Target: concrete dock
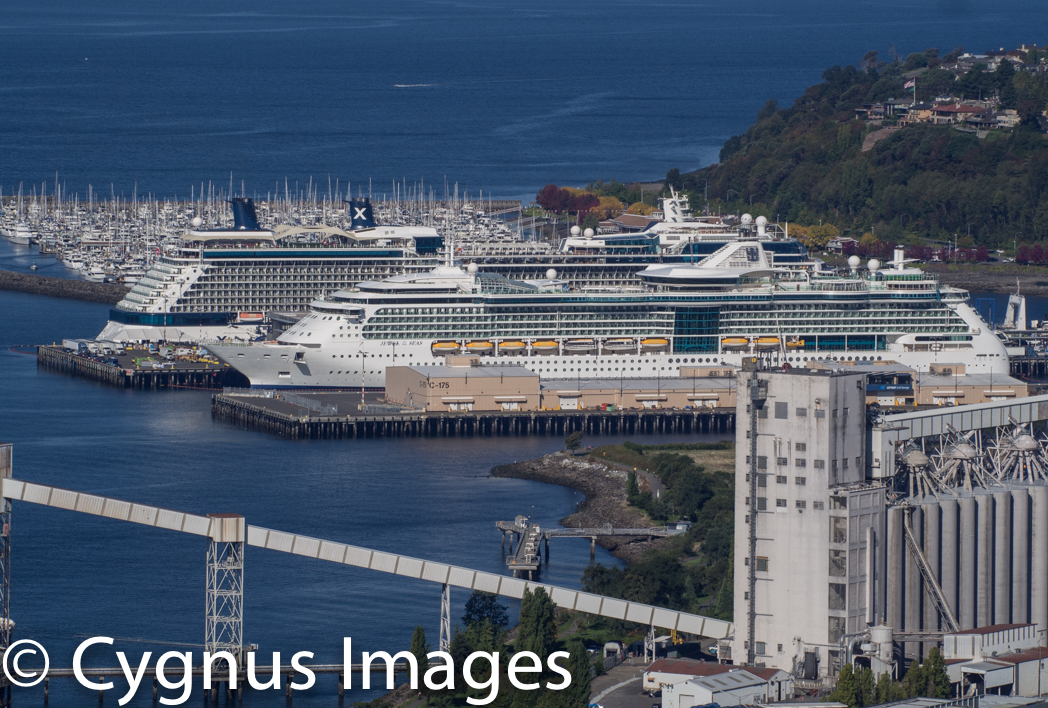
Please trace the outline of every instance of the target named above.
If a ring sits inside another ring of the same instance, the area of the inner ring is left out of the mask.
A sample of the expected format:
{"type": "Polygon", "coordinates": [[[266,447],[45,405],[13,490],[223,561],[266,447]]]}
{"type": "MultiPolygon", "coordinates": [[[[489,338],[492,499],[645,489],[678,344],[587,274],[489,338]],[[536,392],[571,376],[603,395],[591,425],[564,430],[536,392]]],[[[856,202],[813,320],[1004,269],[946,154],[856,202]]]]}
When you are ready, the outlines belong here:
{"type": "Polygon", "coordinates": [[[37,363],[39,368],[68,374],[78,378],[94,380],[114,387],[150,389],[169,388],[188,388],[218,390],[226,386],[246,384],[246,379],[237,371],[224,364],[195,360],[179,360],[169,361],[146,350],[129,350],[123,355],[93,357],[75,354],[58,345],[44,345],[37,348],[37,363]]]}
{"type": "Polygon", "coordinates": [[[261,391],[253,390],[243,393],[225,393],[212,396],[212,417],[251,430],[297,439],[322,439],[398,437],[449,437],[543,435],[563,436],[578,431],[593,434],[684,434],[706,432],[728,432],[734,430],[736,409],[635,409],[604,411],[598,409],[566,410],[423,412],[375,402],[360,408],[360,392],[299,392],[295,399],[307,405],[292,404],[278,392],[268,399],[261,391]]]}

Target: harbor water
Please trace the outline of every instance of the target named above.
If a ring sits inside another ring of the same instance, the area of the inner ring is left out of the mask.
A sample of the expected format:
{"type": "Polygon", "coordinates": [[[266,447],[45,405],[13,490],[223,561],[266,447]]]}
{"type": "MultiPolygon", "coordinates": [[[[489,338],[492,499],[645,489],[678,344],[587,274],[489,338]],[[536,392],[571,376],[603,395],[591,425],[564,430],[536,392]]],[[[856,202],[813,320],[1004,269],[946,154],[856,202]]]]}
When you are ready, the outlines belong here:
{"type": "MultiPolygon", "coordinates": [[[[3,381],[0,438],[13,444],[16,477],[196,513],[234,512],[245,515],[248,523],[496,572],[506,572],[495,522],[524,512],[547,526],[571,512],[582,496],[568,488],[487,476],[492,466],[556,451],[564,441],[546,437],[330,441],[292,441],[246,432],[210,420],[208,392],[120,390],[37,370],[35,358],[9,350],[11,345],[93,336],[106,316],[107,306],[0,291],[0,377],[3,381]]],[[[13,521],[12,613],[18,638],[35,638],[50,650],[52,667],[70,667],[74,646],[90,635],[135,639],[116,643],[134,661],[141,651],[194,650],[138,640],[201,644],[204,630],[204,540],[194,537],[26,504],[16,504],[13,521]]],[[[314,651],[316,664],[340,662],[342,636],[353,636],[355,651],[404,650],[417,623],[436,645],[441,586],[249,548],[246,555],[245,641],[260,644],[260,652],[281,651],[285,662],[297,651],[314,651]]],[[[589,559],[588,540],[554,540],[543,580],[576,588],[589,559]]],[[[72,705],[97,699],[69,679],[51,684],[51,705],[72,705]]],[[[321,676],[313,690],[295,697],[296,705],[333,705],[336,687],[334,676],[321,676]]],[[[282,691],[250,691],[245,706],[284,705],[282,691]]],[[[16,703],[41,701],[39,689],[16,689],[16,703]]],[[[453,591],[452,618],[461,617],[466,591],[453,591]]],[[[96,665],[115,665],[113,654],[87,654],[96,665]]],[[[618,562],[600,548],[596,559],[605,564],[618,562]]],[[[349,702],[371,697],[358,689],[346,696],[349,702]]],[[[135,705],[149,705],[152,698],[144,688],[135,705]]]]}
{"type": "Polygon", "coordinates": [[[391,191],[392,180],[424,181],[442,195],[445,179],[470,191],[530,200],[546,182],[581,186],[595,179],[659,179],[671,168],[692,169],[714,162],[726,138],[745,131],[767,99],[789,105],[830,66],[856,64],[868,50],[905,54],[936,46],[944,53],[961,44],[974,53],[1048,37],[1048,16],[1039,0],[838,2],[834,0],[763,0],[643,3],[590,0],[470,3],[459,0],[426,0],[288,3],[235,0],[220,7],[198,0],[166,5],[109,0],[87,4],[66,0],[7,0],[0,32],[0,152],[4,157],[0,180],[6,195],[24,181],[26,191],[56,177],[83,200],[91,183],[94,197],[147,192],[182,198],[209,181],[239,190],[243,179],[248,196],[276,189],[305,190],[311,176],[326,194],[328,176],[380,195],[391,191]]]}

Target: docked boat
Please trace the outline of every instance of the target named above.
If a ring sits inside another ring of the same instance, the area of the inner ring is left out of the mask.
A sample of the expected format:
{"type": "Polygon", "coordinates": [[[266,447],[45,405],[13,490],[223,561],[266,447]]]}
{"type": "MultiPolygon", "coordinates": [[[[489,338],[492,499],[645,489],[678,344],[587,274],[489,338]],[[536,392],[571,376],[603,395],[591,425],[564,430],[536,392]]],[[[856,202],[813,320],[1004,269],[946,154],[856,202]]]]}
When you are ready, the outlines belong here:
{"type": "Polygon", "coordinates": [[[490,333],[487,342],[508,341],[531,344],[510,359],[497,347],[478,363],[491,366],[506,360],[532,369],[543,378],[601,378],[674,376],[686,365],[740,366],[751,342],[769,345],[762,353],[773,365],[800,365],[815,359],[862,362],[895,361],[923,372],[936,362],[963,363],[970,373],[1009,373],[1007,350],[971,305],[966,291],[941,285],[935,277],[907,265],[900,250],[891,268],[882,270],[874,261],[864,270],[854,258],[848,271],[836,272],[814,267],[804,271],[777,268],[759,240],[730,243],[696,265],[667,264],[647,267],[640,275],[647,289],[628,293],[617,289],[574,291],[561,281],[523,282],[446,263],[428,273],[403,275],[357,285],[312,302],[311,313],[271,343],[207,345],[216,356],[248,377],[253,387],[360,387],[381,387],[395,347],[397,361],[430,368],[446,365],[442,347],[465,347],[481,331],[490,333]],[[567,344],[578,340],[639,342],[640,347],[572,351],[567,344]],[[779,342],[804,340],[804,349],[779,347],[779,342]]]}
{"type": "Polygon", "coordinates": [[[36,240],[36,234],[30,230],[27,224],[21,222],[13,226],[0,229],[0,236],[15,244],[22,245],[29,245],[36,240]]]}
{"type": "MultiPolygon", "coordinates": [[[[234,199],[230,201],[234,222],[232,227],[204,229],[198,224],[160,248],[145,274],[122,277],[133,289],[110,312],[109,322],[98,338],[117,341],[174,338],[196,341],[255,338],[259,333],[229,326],[238,311],[304,313],[317,298],[367,282],[404,274],[425,273],[439,263],[438,254],[457,235],[454,227],[444,234],[431,227],[377,224],[369,199],[351,200],[347,204],[354,217],[348,227],[288,225],[261,228],[251,199],[234,199]]],[[[758,240],[777,268],[803,269],[811,265],[806,248],[779,226],[744,214],[737,224],[717,217],[690,217],[684,196],[675,195],[663,203],[665,217],[644,234],[621,234],[583,248],[552,251],[536,249],[533,242],[468,243],[479,271],[504,276],[507,280],[535,283],[559,278],[576,290],[642,289],[640,272],[648,267],[669,264],[693,265],[725,245],[742,240],[758,240]]],[[[112,245],[99,234],[96,242],[112,245]]],[[[70,251],[69,259],[77,258],[80,251],[70,251]]]]}

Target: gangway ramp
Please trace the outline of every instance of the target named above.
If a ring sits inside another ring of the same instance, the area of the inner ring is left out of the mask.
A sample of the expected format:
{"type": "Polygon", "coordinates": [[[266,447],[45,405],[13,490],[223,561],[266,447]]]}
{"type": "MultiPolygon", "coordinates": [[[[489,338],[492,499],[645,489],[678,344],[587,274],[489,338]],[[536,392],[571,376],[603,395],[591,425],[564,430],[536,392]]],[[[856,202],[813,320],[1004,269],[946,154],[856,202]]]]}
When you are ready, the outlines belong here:
{"type": "MultiPolygon", "coordinates": [[[[483,571],[246,524],[246,545],[456,587],[487,592],[518,599],[522,598],[526,589],[544,588],[558,607],[718,639],[725,638],[733,633],[733,623],[695,614],[607,597],[548,584],[509,577],[483,571]]],[[[2,478],[2,495],[6,500],[26,502],[221,540],[229,519],[181,512],[7,477],[2,478]]],[[[0,473],[10,474],[10,447],[7,445],[7,465],[0,464],[0,473]]]]}

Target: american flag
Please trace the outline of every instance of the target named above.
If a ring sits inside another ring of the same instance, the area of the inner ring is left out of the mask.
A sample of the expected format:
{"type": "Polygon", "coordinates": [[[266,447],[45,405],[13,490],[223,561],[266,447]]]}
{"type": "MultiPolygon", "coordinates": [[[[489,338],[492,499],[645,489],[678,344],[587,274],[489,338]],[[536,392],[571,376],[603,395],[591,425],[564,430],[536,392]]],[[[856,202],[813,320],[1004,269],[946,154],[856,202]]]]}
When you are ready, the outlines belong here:
{"type": "Polygon", "coordinates": [[[915,78],[907,82],[903,87],[907,89],[915,87],[915,78]]]}

